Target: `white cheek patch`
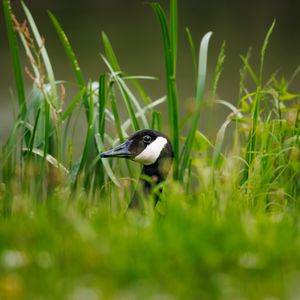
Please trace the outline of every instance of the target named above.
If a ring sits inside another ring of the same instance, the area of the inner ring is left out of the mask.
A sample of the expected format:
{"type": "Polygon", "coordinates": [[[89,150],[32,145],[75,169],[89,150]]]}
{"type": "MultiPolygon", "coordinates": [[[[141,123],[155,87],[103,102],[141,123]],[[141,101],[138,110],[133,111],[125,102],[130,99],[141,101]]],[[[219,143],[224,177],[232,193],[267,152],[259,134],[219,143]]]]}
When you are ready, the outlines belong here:
{"type": "Polygon", "coordinates": [[[136,161],[142,164],[146,165],[150,165],[156,162],[156,161],[160,155],[161,152],[167,143],[168,142],[166,138],[162,137],[158,137],[150,144],[138,155],[134,158],[134,161],[136,161]]]}

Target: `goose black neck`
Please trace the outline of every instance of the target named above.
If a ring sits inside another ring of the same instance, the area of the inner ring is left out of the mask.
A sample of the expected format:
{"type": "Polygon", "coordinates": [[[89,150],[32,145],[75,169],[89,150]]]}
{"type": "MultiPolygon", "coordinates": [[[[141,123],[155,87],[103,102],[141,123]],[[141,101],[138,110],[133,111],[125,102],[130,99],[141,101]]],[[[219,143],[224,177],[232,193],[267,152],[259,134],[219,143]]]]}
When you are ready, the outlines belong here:
{"type": "MultiPolygon", "coordinates": [[[[153,164],[151,165],[144,165],[142,171],[137,190],[134,195],[132,201],[129,206],[129,208],[136,208],[140,207],[141,203],[140,202],[141,200],[139,194],[142,190],[144,195],[149,195],[152,193],[152,189],[157,185],[165,180],[167,176],[169,169],[162,168],[160,159],[153,164]]],[[[154,206],[156,205],[159,200],[159,195],[162,191],[162,187],[161,189],[157,190],[155,195],[154,196],[154,206]]]]}
{"type": "Polygon", "coordinates": [[[153,185],[157,185],[158,184],[166,179],[166,174],[163,174],[160,169],[160,161],[158,161],[151,165],[144,165],[143,169],[142,170],[141,179],[143,183],[145,193],[150,193],[152,189],[153,185]]]}

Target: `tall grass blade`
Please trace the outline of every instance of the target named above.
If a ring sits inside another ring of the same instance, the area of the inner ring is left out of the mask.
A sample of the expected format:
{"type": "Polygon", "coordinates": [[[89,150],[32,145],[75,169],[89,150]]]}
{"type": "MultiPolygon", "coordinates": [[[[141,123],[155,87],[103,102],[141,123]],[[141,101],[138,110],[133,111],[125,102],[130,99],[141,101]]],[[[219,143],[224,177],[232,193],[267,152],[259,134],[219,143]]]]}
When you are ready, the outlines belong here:
{"type": "MultiPolygon", "coordinates": [[[[106,77],[103,73],[99,78],[98,85],[98,133],[95,135],[96,146],[99,153],[99,148],[98,143],[96,139],[97,134],[99,135],[99,139],[101,139],[101,142],[104,141],[105,127],[105,110],[107,94],[106,81],[106,77]]],[[[97,161],[97,162],[95,170],[95,187],[99,187],[103,186],[104,182],[104,176],[103,161],[99,159],[97,161]]],[[[95,156],[98,158],[100,156],[99,155],[95,156]]]]}
{"type": "MultiPolygon", "coordinates": [[[[50,106],[48,102],[46,100],[44,103],[44,110],[45,108],[44,117],[45,118],[44,120],[45,124],[44,129],[44,152],[43,150],[44,156],[44,160],[46,160],[46,157],[48,153],[49,148],[49,144],[50,140],[49,141],[51,129],[50,110],[50,106]]],[[[43,169],[44,171],[44,168],[43,169]]]]}
{"type": "MultiPolygon", "coordinates": [[[[134,95],[121,77],[122,73],[118,62],[110,41],[106,34],[103,31],[102,36],[106,54],[107,60],[102,54],[101,56],[111,73],[116,82],[119,88],[126,105],[129,115],[132,121],[133,129],[138,130],[140,126],[136,118],[135,119],[135,114],[132,107],[131,102],[132,101],[138,111],[141,111],[141,107],[139,103],[136,99],[134,95]]],[[[142,115],[142,120],[146,128],[149,126],[146,118],[142,115]]]]}
{"type": "Polygon", "coordinates": [[[52,95],[51,99],[52,104],[54,104],[57,108],[58,102],[58,98],[55,79],[53,69],[46,49],[44,43],[44,41],[39,32],[35,22],[29,10],[22,0],[21,2],[22,6],[29,23],[31,28],[37,44],[41,52],[41,55],[43,59],[45,67],[49,82],[51,86],[51,95],[52,95]]]}
{"type": "Polygon", "coordinates": [[[218,57],[217,61],[217,65],[216,65],[214,77],[213,82],[212,91],[213,97],[215,97],[219,80],[222,72],[223,71],[223,67],[226,55],[225,54],[225,45],[226,45],[225,41],[223,41],[218,57]]]}
{"type": "Polygon", "coordinates": [[[90,98],[89,105],[89,114],[88,125],[83,153],[81,158],[79,170],[77,176],[78,176],[85,166],[88,161],[90,151],[91,147],[92,137],[93,139],[94,123],[94,104],[93,93],[91,89],[90,88],[89,95],[89,100],[90,98]]]}
{"type": "Polygon", "coordinates": [[[192,117],[190,129],[184,147],[182,154],[182,159],[180,167],[179,179],[182,181],[189,161],[192,148],[195,136],[196,131],[199,123],[200,117],[200,112],[202,104],[204,94],[206,77],[207,67],[207,60],[208,46],[209,42],[212,32],[208,32],[202,39],[200,46],[199,53],[198,73],[197,80],[196,101],[196,105],[195,110],[192,117]]]}
{"type": "Polygon", "coordinates": [[[276,20],[274,20],[271,25],[264,40],[263,45],[261,51],[260,71],[259,76],[260,85],[262,85],[263,77],[263,70],[265,58],[265,55],[266,51],[269,41],[271,35],[276,23],[276,20]]]}
{"type": "Polygon", "coordinates": [[[64,112],[61,117],[62,121],[64,121],[71,117],[72,114],[82,98],[86,93],[87,89],[84,87],[74,99],[69,106],[64,112]]]}
{"type": "Polygon", "coordinates": [[[25,51],[30,63],[30,65],[34,73],[35,80],[36,79],[41,78],[40,70],[39,70],[38,66],[34,63],[32,62],[35,62],[34,54],[32,50],[29,46],[28,42],[25,37],[24,32],[19,32],[19,36],[21,40],[23,46],[25,50],[25,51]]]}
{"type": "Polygon", "coordinates": [[[16,122],[11,132],[5,145],[2,146],[2,159],[1,163],[2,179],[4,183],[10,187],[10,183],[9,183],[12,178],[16,168],[16,161],[15,157],[16,152],[15,150],[17,143],[17,132],[20,125],[20,123],[16,122]]]}
{"type": "Polygon", "coordinates": [[[249,62],[249,58],[248,53],[250,52],[248,52],[246,57],[242,56],[240,56],[243,63],[250,76],[256,85],[257,87],[259,84],[259,80],[256,75],[254,71],[250,65],[249,62]]]}
{"type": "MultiPolygon", "coordinates": [[[[133,129],[136,131],[140,129],[139,123],[137,119],[136,114],[133,108],[131,101],[134,103],[138,110],[138,112],[142,110],[140,106],[134,96],[124,82],[119,76],[119,72],[116,72],[111,64],[105,57],[101,55],[102,58],[105,63],[109,69],[112,77],[111,80],[116,83],[119,89],[123,99],[129,116],[132,124],[133,129]]],[[[146,120],[145,123],[146,121],[146,128],[148,124],[146,120]]]]}
{"type": "Polygon", "coordinates": [[[53,25],[64,48],[69,60],[78,83],[81,88],[85,85],[83,76],[78,62],[74,52],[68,38],[63,30],[63,29],[58,21],[54,15],[49,11],[48,10],[48,14],[53,25]]]}
{"type": "Polygon", "coordinates": [[[154,111],[152,114],[151,129],[155,129],[159,131],[163,130],[162,129],[162,117],[161,112],[154,111]]]}
{"type": "Polygon", "coordinates": [[[174,76],[176,76],[176,72],[177,54],[178,34],[178,19],[177,4],[177,0],[170,0],[170,43],[172,54],[173,60],[174,76]]]}
{"type": "MultiPolygon", "coordinates": [[[[67,55],[78,84],[81,90],[80,94],[82,94],[82,99],[84,107],[89,130],[88,131],[90,135],[96,131],[95,125],[93,122],[93,128],[90,128],[91,124],[91,114],[90,109],[94,110],[94,106],[92,109],[89,101],[89,95],[88,91],[84,88],[85,86],[84,77],[77,59],[72,47],[66,35],[58,21],[52,13],[48,12],[50,18],[55,28],[58,35],[67,55]]],[[[82,171],[83,166],[86,162],[90,162],[97,151],[96,146],[92,141],[90,136],[86,141],[86,143],[90,143],[89,145],[85,144],[84,152],[79,169],[79,172],[82,171]]],[[[86,174],[85,182],[91,178],[88,176],[92,173],[86,174]]],[[[76,104],[74,100],[73,105],[70,109],[77,105],[78,98],[76,98],[76,104]]]]}
{"type": "Polygon", "coordinates": [[[98,126],[99,126],[98,130],[100,134],[102,140],[104,140],[105,124],[105,112],[107,91],[106,86],[106,77],[103,73],[99,78],[99,91],[98,95],[99,111],[99,117],[98,126]]]}
{"type": "MultiPolygon", "coordinates": [[[[49,11],[48,10],[48,14],[52,22],[61,42],[64,48],[67,55],[73,71],[75,75],[78,84],[81,90],[85,85],[84,78],[84,77],[77,59],[72,47],[63,29],[58,21],[53,14],[49,11]]],[[[86,93],[84,93],[82,97],[83,103],[84,104],[87,121],[88,121],[89,113],[89,104],[88,97],[86,93]]]]}
{"type": "Polygon", "coordinates": [[[261,53],[261,61],[260,66],[259,81],[257,87],[256,94],[253,106],[252,113],[252,126],[249,135],[248,144],[247,142],[246,159],[247,163],[244,171],[244,175],[241,182],[245,182],[249,176],[249,168],[254,159],[256,155],[257,133],[257,126],[260,114],[260,106],[262,94],[263,82],[263,69],[265,57],[265,54],[270,37],[271,34],[275,25],[275,19],[267,33],[262,46],[261,53]]]}
{"type": "MultiPolygon", "coordinates": [[[[119,140],[119,142],[124,142],[124,136],[126,133],[123,129],[121,125],[119,114],[116,102],[115,94],[113,86],[113,82],[110,82],[109,87],[108,95],[110,100],[113,114],[115,123],[115,126],[119,140]]],[[[128,170],[129,176],[132,177],[132,171],[130,165],[128,161],[126,161],[126,165],[128,170]]]]}
{"type": "MultiPolygon", "coordinates": [[[[37,47],[42,59],[43,64],[42,65],[45,69],[46,80],[49,82],[51,88],[49,90],[42,77],[41,76],[40,88],[44,99],[45,105],[45,124],[44,147],[44,153],[52,154],[61,158],[62,156],[61,150],[59,146],[60,144],[61,134],[59,126],[59,122],[53,122],[55,117],[58,121],[57,111],[58,113],[59,101],[56,83],[52,66],[47,51],[45,47],[45,40],[41,36],[34,20],[29,10],[25,4],[21,1],[22,6],[29,24],[35,40],[37,47]]],[[[43,167],[42,166],[44,172],[45,160],[44,158],[43,167]]]]}
{"type": "Polygon", "coordinates": [[[130,89],[128,86],[122,78],[118,76],[117,78],[117,82],[120,87],[120,89],[123,89],[124,93],[127,95],[136,108],[136,114],[139,114],[144,127],[148,129],[149,125],[146,117],[145,114],[142,113],[144,110],[139,103],[139,102],[136,98],[133,92],[132,93],[130,89]]]}
{"type": "Polygon", "coordinates": [[[120,82],[121,81],[117,81],[117,84],[120,89],[120,92],[124,101],[125,104],[131,120],[132,127],[134,131],[138,131],[140,128],[140,126],[134,110],[131,103],[131,99],[128,93],[124,88],[120,82]]]}
{"type": "Polygon", "coordinates": [[[36,155],[40,157],[45,158],[48,163],[53,166],[61,170],[66,174],[69,174],[69,170],[55,158],[51,155],[43,152],[43,150],[35,148],[31,149],[27,148],[23,148],[23,152],[27,152],[31,153],[31,152],[36,155]]]}
{"type": "MultiPolygon", "coordinates": [[[[9,45],[10,51],[12,57],[12,61],[15,79],[19,106],[21,119],[25,122],[27,115],[27,107],[25,93],[24,83],[20,58],[18,44],[16,34],[14,30],[14,26],[12,18],[12,11],[11,4],[9,0],[4,0],[3,3],[4,14],[7,31],[9,45]]],[[[25,137],[25,141],[27,145],[29,142],[30,134],[26,132],[25,137]]]]}
{"type": "Polygon", "coordinates": [[[149,96],[143,87],[138,80],[139,79],[143,79],[156,80],[158,79],[154,77],[140,76],[128,76],[124,77],[124,80],[129,79],[135,87],[139,93],[142,99],[145,104],[150,104],[151,102],[151,100],[149,96]]]}
{"type": "MultiPolygon", "coordinates": [[[[13,156],[13,154],[15,151],[18,144],[17,138],[18,130],[22,123],[21,121],[17,120],[18,121],[14,124],[13,128],[10,133],[6,143],[3,146],[4,152],[5,150],[5,155],[6,159],[3,158],[1,162],[2,166],[4,167],[7,163],[8,158],[13,156]]],[[[23,138],[22,136],[21,139],[23,138]]]]}
{"type": "Polygon", "coordinates": [[[242,118],[243,116],[241,112],[239,111],[237,107],[236,107],[231,103],[227,101],[221,100],[216,100],[216,103],[222,104],[223,105],[230,109],[238,118],[242,118]]]}
{"type": "Polygon", "coordinates": [[[227,119],[222,125],[217,134],[217,136],[213,153],[213,157],[212,162],[213,170],[216,168],[219,162],[221,155],[221,151],[224,141],[226,130],[227,126],[230,124],[231,120],[229,119],[227,119]]]}
{"type": "MultiPolygon", "coordinates": [[[[158,99],[147,105],[143,107],[142,111],[136,113],[136,117],[140,118],[141,116],[146,114],[146,112],[150,111],[157,106],[165,102],[166,98],[167,97],[162,97],[158,99]]],[[[129,128],[130,124],[130,119],[127,119],[122,125],[122,129],[125,131],[129,128]]],[[[162,126],[162,122],[161,120],[161,124],[162,126]]],[[[152,128],[151,126],[150,128],[152,128]]]]}
{"type": "Polygon", "coordinates": [[[197,61],[195,47],[191,32],[190,32],[189,28],[186,28],[187,35],[191,51],[192,58],[192,62],[194,71],[195,87],[196,90],[197,82],[197,61]]]}
{"type": "Polygon", "coordinates": [[[123,142],[124,140],[124,136],[121,125],[118,109],[117,107],[115,94],[114,89],[112,84],[110,84],[109,87],[109,93],[108,93],[110,101],[112,111],[114,118],[116,131],[119,138],[120,142],[123,142]]]}
{"type": "MultiPolygon", "coordinates": [[[[161,29],[163,42],[165,62],[167,91],[168,109],[170,135],[173,146],[174,154],[174,160],[173,167],[174,173],[173,175],[174,179],[178,179],[179,171],[179,142],[180,138],[179,123],[179,113],[178,109],[179,105],[178,102],[176,82],[176,56],[177,48],[174,44],[177,40],[177,35],[175,38],[175,33],[174,31],[177,27],[177,15],[170,16],[171,23],[170,25],[171,29],[169,33],[169,31],[165,13],[162,8],[158,3],[152,3],[151,5],[159,21],[161,29]]],[[[177,5],[177,1],[171,1],[171,14],[177,14],[177,8],[174,6],[177,5]]]]}
{"type": "Polygon", "coordinates": [[[249,62],[251,54],[251,48],[249,48],[245,57],[244,55],[242,59],[244,63],[242,67],[240,70],[240,76],[239,93],[239,102],[244,92],[245,86],[245,82],[247,74],[247,69],[248,71],[246,64],[249,65],[249,62]]]}
{"type": "MultiPolygon", "coordinates": [[[[110,166],[109,161],[110,160],[105,159],[101,159],[103,166],[107,174],[114,184],[118,187],[120,187],[120,184],[113,172],[110,166]]],[[[99,153],[103,152],[105,150],[104,147],[103,142],[101,138],[100,134],[96,134],[95,137],[96,143],[98,150],[99,153]]],[[[100,160],[100,155],[99,158],[100,160]]]]}
{"type": "Polygon", "coordinates": [[[88,170],[90,171],[85,173],[84,182],[84,187],[87,188],[88,186],[91,187],[93,173],[90,167],[93,159],[97,150],[96,145],[93,141],[93,135],[95,131],[94,120],[95,122],[94,107],[94,97],[91,84],[89,84],[89,89],[87,93],[84,94],[89,98],[88,119],[88,124],[83,151],[79,164],[73,165],[70,171],[70,180],[73,192],[76,187],[77,187],[79,175],[84,171],[88,170]]]}
{"type": "Polygon", "coordinates": [[[105,52],[109,62],[110,62],[111,65],[113,70],[116,72],[120,72],[121,70],[120,66],[119,65],[118,61],[113,49],[110,41],[108,37],[105,33],[106,32],[102,32],[102,38],[105,49],[105,52]]]}
{"type": "Polygon", "coordinates": [[[30,155],[32,152],[34,145],[35,138],[38,124],[41,111],[41,109],[39,108],[36,116],[34,125],[31,135],[29,145],[29,150],[28,154],[30,155]]]}

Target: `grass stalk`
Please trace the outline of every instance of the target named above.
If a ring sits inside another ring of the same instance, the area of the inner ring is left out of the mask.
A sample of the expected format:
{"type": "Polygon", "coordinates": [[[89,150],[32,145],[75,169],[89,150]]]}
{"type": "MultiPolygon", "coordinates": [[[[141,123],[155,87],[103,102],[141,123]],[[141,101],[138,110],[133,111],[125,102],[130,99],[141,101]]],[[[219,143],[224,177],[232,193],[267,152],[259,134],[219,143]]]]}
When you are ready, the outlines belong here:
{"type": "Polygon", "coordinates": [[[246,154],[246,162],[244,174],[242,180],[243,183],[248,179],[249,175],[249,169],[256,155],[257,133],[257,125],[259,120],[260,114],[260,106],[262,96],[263,82],[263,68],[265,59],[265,55],[268,44],[270,37],[275,25],[275,20],[268,31],[263,43],[261,51],[261,58],[260,63],[259,76],[258,81],[254,73],[245,59],[246,66],[250,74],[251,74],[257,85],[256,93],[252,111],[252,124],[248,140],[246,154]]]}
{"type": "Polygon", "coordinates": [[[226,55],[225,54],[225,45],[226,45],[225,41],[223,41],[217,60],[216,69],[215,67],[215,72],[213,80],[212,93],[213,97],[215,97],[216,96],[217,88],[221,74],[223,70],[223,67],[226,55]]]}
{"type": "MultiPolygon", "coordinates": [[[[112,78],[116,83],[119,89],[123,99],[131,121],[132,128],[136,131],[140,129],[140,126],[131,102],[135,105],[139,113],[142,110],[138,102],[127,86],[124,81],[121,77],[122,74],[118,62],[111,44],[106,34],[102,31],[102,37],[104,45],[107,58],[101,55],[103,60],[107,66],[111,73],[112,78]]],[[[148,123],[145,117],[142,114],[142,118],[145,127],[148,127],[148,123]]]]}
{"type": "Polygon", "coordinates": [[[49,82],[51,86],[51,101],[57,109],[58,105],[58,97],[55,79],[53,69],[46,49],[44,44],[45,42],[43,38],[41,36],[34,20],[29,10],[22,0],[21,3],[26,16],[29,23],[35,39],[41,54],[44,64],[49,82]]]}
{"type": "Polygon", "coordinates": [[[164,11],[161,6],[157,3],[152,3],[151,5],[157,17],[158,17],[162,34],[165,62],[167,93],[168,113],[169,119],[169,123],[170,135],[173,146],[174,153],[173,174],[173,179],[179,179],[179,142],[180,138],[179,123],[179,114],[178,110],[179,108],[177,92],[176,75],[176,68],[177,46],[177,18],[177,1],[171,1],[170,2],[171,11],[170,9],[170,30],[168,27],[166,16],[164,11]]]}
{"type": "Polygon", "coordinates": [[[200,45],[199,54],[198,73],[197,80],[196,101],[196,105],[195,110],[192,117],[189,133],[185,142],[182,154],[182,159],[180,167],[179,180],[183,180],[184,175],[188,165],[196,132],[200,119],[200,114],[204,93],[206,77],[207,67],[207,60],[208,46],[209,42],[212,32],[208,32],[202,39],[200,45]]]}
{"type": "MultiPolygon", "coordinates": [[[[62,45],[64,48],[70,63],[80,89],[82,90],[85,86],[84,78],[79,64],[75,54],[71,45],[62,27],[54,15],[49,11],[48,10],[48,14],[57,33],[62,45]]],[[[84,104],[87,121],[88,121],[89,115],[89,102],[88,97],[86,93],[84,93],[82,97],[83,103],[84,104]]]]}
{"type": "Polygon", "coordinates": [[[191,32],[189,28],[186,28],[186,31],[190,48],[191,52],[193,68],[194,72],[195,88],[196,91],[197,83],[197,61],[195,47],[191,32]]]}
{"type": "MultiPolygon", "coordinates": [[[[20,115],[20,119],[24,122],[26,122],[27,114],[27,107],[25,94],[24,81],[23,77],[21,64],[18,44],[16,34],[14,30],[14,25],[12,17],[12,11],[11,4],[10,0],[3,0],[3,4],[4,14],[7,32],[10,51],[12,57],[12,61],[14,73],[19,106],[20,115]]],[[[25,133],[24,136],[25,140],[25,144],[28,145],[30,137],[30,135],[26,128],[24,129],[25,133]]]]}

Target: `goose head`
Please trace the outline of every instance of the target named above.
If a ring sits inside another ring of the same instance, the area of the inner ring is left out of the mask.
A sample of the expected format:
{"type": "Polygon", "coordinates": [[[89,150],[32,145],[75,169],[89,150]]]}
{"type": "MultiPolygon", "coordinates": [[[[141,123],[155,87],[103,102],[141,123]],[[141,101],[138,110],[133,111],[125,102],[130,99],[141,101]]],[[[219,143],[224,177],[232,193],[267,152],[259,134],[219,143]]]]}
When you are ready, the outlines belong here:
{"type": "Polygon", "coordinates": [[[173,159],[173,152],[171,143],[168,137],[162,133],[158,131],[148,129],[144,129],[136,132],[132,135],[123,143],[110,150],[107,151],[101,154],[101,158],[108,158],[113,157],[126,158],[139,163],[143,165],[143,174],[149,176],[157,182],[165,180],[171,166],[171,163],[173,159]]]}
{"type": "Polygon", "coordinates": [[[167,136],[158,131],[148,129],[144,129],[136,132],[132,135],[123,143],[110,150],[107,151],[101,154],[101,158],[116,157],[126,158],[132,160],[141,164],[145,166],[150,166],[155,164],[165,159],[173,160],[173,152],[171,143],[167,136]]]}

